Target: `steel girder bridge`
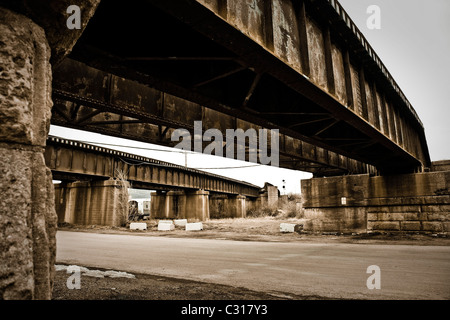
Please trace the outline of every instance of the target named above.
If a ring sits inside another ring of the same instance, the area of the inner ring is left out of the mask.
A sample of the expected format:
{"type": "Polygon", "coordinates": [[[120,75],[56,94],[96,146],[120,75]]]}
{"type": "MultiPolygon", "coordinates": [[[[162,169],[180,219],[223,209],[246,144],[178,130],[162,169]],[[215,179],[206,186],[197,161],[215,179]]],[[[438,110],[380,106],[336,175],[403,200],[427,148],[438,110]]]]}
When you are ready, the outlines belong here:
{"type": "Polygon", "coordinates": [[[163,145],[174,146],[169,135],[178,127],[192,131],[194,121],[202,120],[203,129],[216,128],[220,130],[256,128],[280,129],[280,167],[310,172],[317,176],[369,173],[374,174],[404,173],[426,171],[431,164],[423,126],[415,111],[375,52],[338,2],[333,0],[225,0],[205,1],[129,0],[125,6],[120,0],[102,1],[68,58],[54,68],[53,91],[53,124],[163,145]]]}

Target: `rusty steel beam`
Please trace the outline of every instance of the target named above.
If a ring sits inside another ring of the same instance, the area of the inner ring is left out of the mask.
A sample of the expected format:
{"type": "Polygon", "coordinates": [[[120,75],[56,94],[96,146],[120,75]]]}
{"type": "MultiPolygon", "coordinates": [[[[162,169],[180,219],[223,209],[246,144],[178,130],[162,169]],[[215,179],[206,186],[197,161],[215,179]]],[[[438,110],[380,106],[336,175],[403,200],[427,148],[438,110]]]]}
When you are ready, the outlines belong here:
{"type": "Polygon", "coordinates": [[[116,178],[118,170],[124,172],[132,187],[163,190],[186,189],[199,189],[219,193],[244,195],[248,197],[257,197],[261,188],[252,184],[234,179],[153,159],[93,145],[73,140],[64,139],[56,137],[48,137],[45,155],[46,165],[54,172],[54,177],[69,180],[88,180],[116,178]]]}
{"type": "MultiPolygon", "coordinates": [[[[52,119],[53,124],[101,133],[145,142],[171,146],[176,145],[168,138],[176,128],[188,129],[193,135],[193,121],[200,120],[203,124],[203,131],[212,128],[220,129],[224,134],[230,128],[247,130],[252,127],[256,129],[261,128],[250,123],[194,103],[189,102],[129,80],[123,79],[92,68],[73,60],[67,59],[54,70],[53,89],[53,95],[55,102],[54,114],[52,119]],[[92,114],[96,109],[104,112],[80,125],[77,118],[85,118],[92,114]],[[82,106],[77,109],[79,114],[72,119],[68,116],[72,110],[73,101],[82,106]],[[84,83],[84,87],[78,90],[76,83],[84,83]],[[103,86],[104,79],[108,79],[110,86],[103,86]],[[89,99],[84,95],[89,92],[89,99]],[[120,115],[126,116],[125,120],[120,115]]],[[[375,168],[363,165],[352,159],[348,159],[330,151],[330,158],[323,157],[324,151],[320,148],[298,139],[280,134],[280,167],[311,172],[317,176],[365,173],[375,173],[375,168]]],[[[330,117],[327,113],[316,114],[302,113],[291,113],[286,116],[322,116],[330,117]]]]}
{"type": "Polygon", "coordinates": [[[73,50],[72,57],[90,65],[139,82],[219,111],[260,125],[276,127],[284,133],[320,147],[376,166],[383,172],[410,171],[429,166],[430,161],[422,124],[408,101],[373,50],[337,1],[317,0],[290,1],[265,0],[248,2],[235,0],[207,1],[170,1],[162,0],[132,1],[129,11],[115,0],[102,3],[83,36],[73,50]],[[340,122],[317,137],[313,135],[317,130],[306,125],[289,131],[287,119],[265,117],[257,113],[275,110],[290,112],[283,104],[286,96],[301,101],[306,112],[327,112],[340,122]],[[376,103],[367,102],[378,93],[391,105],[392,121],[398,122],[391,136],[377,126],[376,103]],[[356,135],[374,140],[375,144],[363,150],[341,148],[325,139],[338,133],[344,138],[356,135]],[[162,57],[199,57],[201,52],[206,57],[230,58],[205,61],[158,59],[162,57]],[[242,103],[256,74],[262,74],[261,79],[243,108],[242,103]],[[138,43],[150,38],[154,45],[151,51],[144,50],[138,43]],[[193,90],[193,84],[200,83],[202,79],[217,79],[193,90]],[[360,86],[361,102],[352,100],[358,89],[355,85],[360,86]],[[114,30],[110,21],[124,21],[114,30]],[[357,83],[352,84],[352,68],[357,76],[357,83]],[[147,58],[143,60],[129,60],[133,56],[147,58]],[[266,94],[275,94],[271,105],[267,102],[272,98],[266,94]],[[243,67],[240,72],[226,73],[243,67]],[[140,18],[143,11],[148,16],[140,18]],[[121,39],[117,34],[126,34],[121,39]],[[360,107],[364,114],[359,114],[360,107]]]}

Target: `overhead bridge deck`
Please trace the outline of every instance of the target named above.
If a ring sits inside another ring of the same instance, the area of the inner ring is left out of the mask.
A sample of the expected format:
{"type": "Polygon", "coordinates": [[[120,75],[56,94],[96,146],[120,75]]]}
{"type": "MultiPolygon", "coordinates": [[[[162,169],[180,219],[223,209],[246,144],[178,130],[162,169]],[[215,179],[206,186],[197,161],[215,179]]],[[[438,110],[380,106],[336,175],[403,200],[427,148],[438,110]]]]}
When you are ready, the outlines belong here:
{"type": "Polygon", "coordinates": [[[153,190],[203,190],[215,193],[241,195],[253,198],[258,197],[261,188],[253,184],[198,170],[154,159],[77,141],[50,136],[47,141],[45,156],[46,165],[52,170],[53,179],[69,181],[84,180],[98,180],[114,178],[119,178],[123,172],[133,188],[141,188],[153,190]]]}
{"type": "MultiPolygon", "coordinates": [[[[70,58],[116,76],[136,81],[161,91],[251,123],[268,128],[277,128],[285,135],[374,167],[381,173],[395,173],[421,171],[431,166],[423,126],[414,110],[384,65],[337,1],[329,0],[227,0],[203,1],[129,0],[125,7],[121,1],[110,0],[101,2],[95,14],[71,53],[70,58]]],[[[83,89],[83,82],[75,89],[89,96],[89,92],[83,89]]],[[[370,171],[363,164],[359,173],[370,171]]]]}
{"type": "MultiPolygon", "coordinates": [[[[181,128],[190,131],[194,137],[194,120],[202,121],[202,133],[209,129],[217,129],[224,134],[223,141],[226,141],[226,129],[240,129],[244,130],[264,128],[252,123],[161,91],[93,68],[71,59],[67,59],[54,70],[53,85],[53,95],[52,124],[100,133],[149,143],[173,147],[179,142],[170,140],[174,130],[181,128]]],[[[367,173],[376,173],[375,167],[322,148],[284,134],[279,134],[279,167],[313,173],[315,177],[367,173]]],[[[249,159],[249,141],[246,140],[246,159],[249,159]]],[[[211,142],[203,142],[203,149],[211,142]]],[[[270,139],[267,147],[272,148],[270,139]]]]}

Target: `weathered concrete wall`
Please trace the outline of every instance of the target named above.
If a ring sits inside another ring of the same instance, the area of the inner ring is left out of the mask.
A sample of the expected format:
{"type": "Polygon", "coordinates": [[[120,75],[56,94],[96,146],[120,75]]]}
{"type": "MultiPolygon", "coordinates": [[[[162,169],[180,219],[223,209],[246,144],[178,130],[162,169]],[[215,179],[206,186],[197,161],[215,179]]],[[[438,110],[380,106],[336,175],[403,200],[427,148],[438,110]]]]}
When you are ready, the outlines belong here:
{"type": "Polygon", "coordinates": [[[211,195],[209,199],[209,209],[211,218],[242,218],[246,217],[246,210],[247,202],[245,196],[238,195],[234,196],[226,195],[211,195]]]}
{"type": "Polygon", "coordinates": [[[53,202],[53,189],[50,170],[46,168],[43,155],[45,143],[49,127],[51,111],[51,81],[50,50],[43,30],[28,18],[0,7],[0,165],[0,299],[47,299],[51,297],[56,249],[55,243],[56,219],[53,202]]]}
{"type": "Polygon", "coordinates": [[[73,224],[92,225],[120,226],[123,221],[123,217],[128,217],[128,199],[122,189],[121,183],[116,180],[104,180],[106,181],[83,182],[77,182],[55,185],[55,205],[59,223],[65,222],[73,224]]]}
{"type": "Polygon", "coordinates": [[[379,176],[371,177],[367,175],[343,176],[339,177],[302,180],[302,193],[304,197],[305,218],[310,220],[306,228],[315,231],[359,231],[363,230],[394,231],[449,232],[450,228],[450,171],[422,173],[387,176],[379,176]]]}
{"type": "Polygon", "coordinates": [[[49,128],[52,104],[51,95],[51,86],[52,78],[50,61],[57,64],[70,51],[94,12],[100,0],[53,1],[43,0],[4,0],[0,8],[0,178],[2,182],[0,186],[0,299],[50,299],[52,294],[56,248],[56,219],[51,171],[46,167],[43,154],[49,128]],[[81,29],[69,33],[65,27],[67,16],[66,9],[70,4],[78,4],[83,10],[81,29]]]}
{"type": "Polygon", "coordinates": [[[436,161],[432,162],[431,171],[450,171],[450,160],[443,160],[439,161],[436,161]]]}
{"type": "Polygon", "coordinates": [[[151,193],[151,202],[150,217],[154,219],[188,219],[188,221],[205,221],[210,218],[209,205],[209,191],[199,190],[195,191],[170,191],[166,193],[158,192],[151,193]]]}

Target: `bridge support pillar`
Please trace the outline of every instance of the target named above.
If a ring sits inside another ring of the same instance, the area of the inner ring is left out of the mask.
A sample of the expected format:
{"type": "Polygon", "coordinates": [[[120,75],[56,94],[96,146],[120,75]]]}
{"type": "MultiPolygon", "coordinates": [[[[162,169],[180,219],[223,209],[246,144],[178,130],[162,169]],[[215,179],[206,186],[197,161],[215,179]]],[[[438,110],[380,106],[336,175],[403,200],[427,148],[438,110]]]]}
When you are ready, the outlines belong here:
{"type": "Polygon", "coordinates": [[[161,192],[155,192],[151,194],[151,212],[150,217],[156,219],[188,219],[188,221],[204,221],[208,220],[210,216],[209,209],[209,191],[197,190],[195,191],[170,191],[165,193],[161,192]]]}
{"type": "Polygon", "coordinates": [[[58,223],[67,223],[85,225],[94,225],[121,226],[127,221],[128,215],[128,199],[123,191],[122,183],[116,180],[103,180],[105,181],[82,182],[77,182],[55,185],[55,205],[58,218],[58,223]]]}
{"type": "Polygon", "coordinates": [[[0,251],[0,299],[51,299],[55,258],[55,248],[56,220],[51,170],[46,167],[43,154],[49,128],[52,104],[51,99],[51,82],[50,49],[43,29],[24,16],[0,7],[0,102],[0,241],[2,249],[0,251]]]}
{"type": "Polygon", "coordinates": [[[216,194],[210,196],[209,207],[211,218],[245,218],[247,205],[246,197],[242,195],[234,195],[216,194]]]}
{"type": "Polygon", "coordinates": [[[272,185],[271,184],[266,182],[264,186],[263,191],[258,197],[256,206],[259,207],[277,207],[278,205],[279,192],[277,187],[272,185]]]}
{"type": "Polygon", "coordinates": [[[158,192],[152,192],[151,194],[150,209],[150,218],[157,219],[164,219],[169,217],[168,210],[168,205],[167,207],[166,204],[166,192],[156,191],[158,192]]]}
{"type": "Polygon", "coordinates": [[[51,171],[46,167],[43,154],[49,129],[52,104],[51,96],[52,76],[51,63],[55,64],[63,59],[72,48],[92,16],[100,0],[87,0],[77,2],[83,11],[81,29],[71,31],[66,28],[67,10],[72,1],[40,1],[18,0],[16,1],[3,1],[0,7],[0,124],[0,178],[2,182],[0,186],[0,243],[5,250],[1,250],[0,257],[2,264],[0,271],[0,299],[50,299],[52,295],[56,249],[56,219],[51,171]]]}
{"type": "Polygon", "coordinates": [[[356,175],[322,178],[317,178],[301,181],[302,193],[304,200],[303,206],[307,222],[304,230],[315,231],[356,232],[377,231],[450,232],[450,171],[442,171],[440,172],[431,172],[385,176],[356,175]]]}

